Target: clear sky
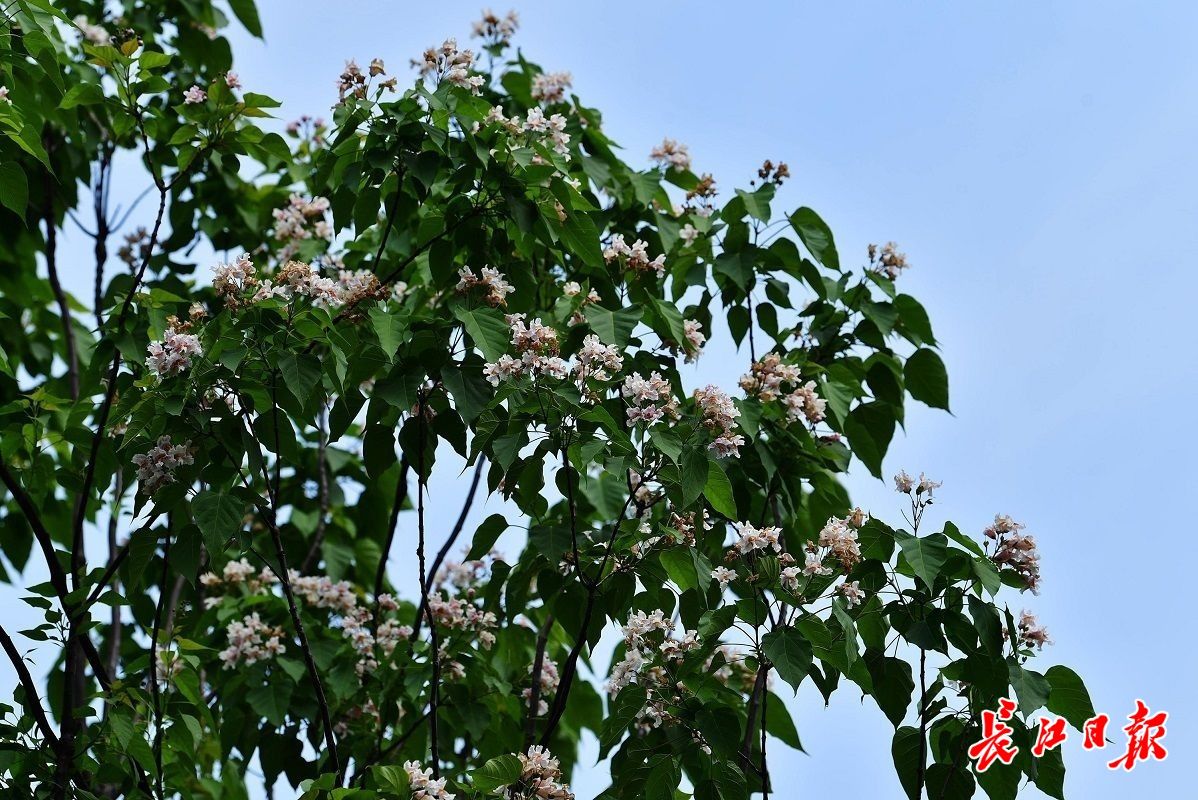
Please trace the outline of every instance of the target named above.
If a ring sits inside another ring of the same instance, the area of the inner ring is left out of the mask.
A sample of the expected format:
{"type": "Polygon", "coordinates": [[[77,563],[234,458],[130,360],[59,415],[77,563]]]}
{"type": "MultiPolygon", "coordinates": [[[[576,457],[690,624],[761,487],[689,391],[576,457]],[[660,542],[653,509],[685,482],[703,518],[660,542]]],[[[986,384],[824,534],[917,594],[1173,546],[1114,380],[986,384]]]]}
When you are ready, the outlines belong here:
{"type": "MultiPolygon", "coordinates": [[[[950,372],[953,415],[913,407],[886,461],[887,473],[922,470],[945,482],[929,525],[948,517],[975,535],[999,511],[1027,523],[1043,551],[1044,591],[1010,601],[1037,613],[1056,639],[1034,666],[1067,663],[1085,677],[1098,711],[1111,714],[1114,744],[1137,697],[1170,714],[1169,759],[1126,774],[1105,769],[1114,752],[1083,752],[1076,732],[1065,746],[1067,795],[1073,798],[1190,797],[1182,766],[1198,746],[1193,613],[1183,603],[1197,551],[1183,505],[1195,496],[1198,421],[1188,406],[1198,389],[1198,368],[1191,347],[1195,274],[1188,255],[1198,203],[1194,144],[1198,139],[1198,61],[1192,55],[1198,3],[1164,2],[1134,6],[1104,2],[976,3],[646,2],[558,3],[524,0],[516,43],[547,70],[571,70],[579,96],[604,112],[606,129],[636,166],[665,134],[689,143],[697,170],[712,172],[726,190],[746,183],[764,158],[788,161],[794,177],[781,193],[780,205],[815,207],[833,228],[844,264],[862,261],[867,243],[896,239],[915,266],[899,279],[928,308],[950,372]]],[[[238,70],[247,89],[282,99],[284,118],[328,113],[343,59],[380,57],[405,76],[407,60],[450,34],[466,40],[476,3],[308,3],[261,1],[265,44],[234,34],[238,70]]],[[[900,797],[888,751],[892,728],[875,706],[842,687],[827,710],[815,689],[805,685],[792,709],[809,756],[788,752],[772,766],[782,797],[900,797]]],[[[898,520],[899,497],[859,469],[850,481],[857,501],[881,517],[898,520]]],[[[694,380],[733,387],[746,359],[718,345],[697,365],[694,380]]],[[[607,784],[595,770],[575,777],[580,797],[589,797],[607,784]]],[[[11,670],[1,664],[0,685],[11,685],[11,670]]]]}

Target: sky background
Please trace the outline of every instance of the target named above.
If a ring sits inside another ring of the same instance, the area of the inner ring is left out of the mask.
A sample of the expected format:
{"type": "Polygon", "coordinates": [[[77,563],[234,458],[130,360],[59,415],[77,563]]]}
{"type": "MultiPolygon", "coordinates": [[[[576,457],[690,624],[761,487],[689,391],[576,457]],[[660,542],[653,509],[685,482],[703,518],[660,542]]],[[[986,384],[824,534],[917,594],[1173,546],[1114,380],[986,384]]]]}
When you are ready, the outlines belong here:
{"type": "MultiPolygon", "coordinates": [[[[569,70],[583,102],[603,110],[606,130],[638,167],[664,135],[689,143],[696,171],[712,172],[726,192],[746,184],[764,158],[787,161],[793,176],[775,207],[812,206],[831,224],[844,265],[862,264],[867,243],[897,239],[913,265],[899,282],[928,308],[950,374],[952,415],[914,404],[886,460],[886,474],[924,471],[945,483],[925,523],[930,531],[947,517],[975,535],[1000,511],[1026,523],[1043,551],[1043,593],[1008,600],[1037,614],[1056,640],[1032,666],[1066,663],[1084,676],[1097,710],[1111,715],[1113,747],[1084,752],[1076,731],[1065,745],[1066,795],[1073,798],[1182,797],[1193,791],[1182,767],[1198,745],[1193,612],[1184,604],[1197,549],[1183,506],[1198,484],[1193,456],[1198,424],[1188,406],[1198,389],[1198,368],[1191,348],[1195,271],[1190,263],[1197,195],[1198,61],[1192,56],[1198,4],[1165,2],[1135,6],[1102,2],[940,3],[653,2],[553,3],[524,0],[516,44],[547,70],[569,70]],[[1167,762],[1143,764],[1130,774],[1107,771],[1136,698],[1170,713],[1167,762]]],[[[237,67],[245,87],[282,100],[281,117],[328,114],[344,59],[381,57],[406,79],[408,60],[450,34],[464,42],[480,8],[474,3],[320,3],[260,2],[266,42],[233,33],[237,67]]],[[[889,756],[892,728],[875,705],[842,687],[828,709],[808,683],[791,707],[809,757],[775,746],[771,769],[783,797],[901,797],[889,756]]],[[[898,520],[901,498],[858,466],[849,480],[856,501],[884,519],[898,520]]],[[[748,358],[715,341],[691,377],[733,388],[748,358]]],[[[458,485],[445,477],[431,485],[431,499],[446,531],[457,512],[458,485]]],[[[574,777],[581,799],[607,785],[601,767],[574,777]]],[[[6,625],[33,624],[28,610],[5,601],[0,614],[6,625]]],[[[479,504],[472,516],[480,520],[497,507],[479,504]]],[[[11,667],[3,663],[0,685],[12,685],[11,667]]],[[[71,279],[86,298],[86,276],[71,279]]],[[[397,554],[393,577],[407,574],[397,554]]]]}

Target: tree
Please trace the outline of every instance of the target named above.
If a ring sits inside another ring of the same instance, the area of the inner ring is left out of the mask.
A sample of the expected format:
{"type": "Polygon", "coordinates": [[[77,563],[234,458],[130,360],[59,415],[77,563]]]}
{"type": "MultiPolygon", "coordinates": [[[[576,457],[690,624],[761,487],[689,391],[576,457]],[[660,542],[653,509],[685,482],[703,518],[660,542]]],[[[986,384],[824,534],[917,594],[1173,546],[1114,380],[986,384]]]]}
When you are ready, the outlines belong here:
{"type": "MultiPolygon", "coordinates": [[[[666,139],[643,172],[621,161],[598,113],[571,94],[568,74],[546,72],[509,48],[516,18],[487,16],[476,27],[488,65],[450,39],[415,62],[420,77],[404,91],[382,61],[346,66],[331,123],[304,118],[280,133],[261,127],[278,103],[241,87],[222,28],[227,16],[207,0],[127,2],[119,18],[90,19],[95,3],[17,0],[7,6],[0,94],[0,435],[4,556],[18,574],[36,553],[50,577],[26,599],[46,620],[32,630],[0,636],[19,681],[1,724],[0,783],[16,797],[245,797],[251,761],[271,788],[281,776],[306,797],[564,797],[582,732],[592,731],[612,758],[609,796],[673,797],[684,776],[697,798],[769,794],[768,738],[798,748],[797,731],[772,683],[811,685],[829,699],[844,678],[895,724],[894,764],[909,797],[1013,796],[1023,776],[1059,797],[1064,768],[1058,751],[1028,755],[1030,713],[1044,705],[1079,726],[1093,709],[1073,671],[1027,667],[1047,636],[1030,615],[1018,620],[994,599],[1004,587],[1035,590],[1039,577],[1033,539],[999,516],[981,546],[949,523],[937,533],[919,529],[938,483],[900,473],[895,485],[910,501],[909,532],[854,510],[840,479],[854,457],[876,476],[907,397],[947,409],[948,381],[924,307],[895,287],[906,260],[892,245],[870,249],[863,268],[843,267],[830,229],[809,207],[782,216],[772,207],[787,166],[764,163],[757,180],[720,203],[712,176],[694,174],[686,147],[666,139]],[[746,360],[737,396],[716,386],[685,392],[678,363],[700,357],[709,331],[726,328],[746,360]],[[964,750],[979,737],[979,716],[1014,691],[1023,718],[1010,721],[1023,748],[1013,763],[978,773],[964,750]],[[64,292],[56,240],[68,218],[94,240],[94,295],[85,302],[64,292]],[[120,213],[108,202],[115,166],[135,159],[146,172],[148,202],[120,213]],[[429,496],[429,475],[456,457],[470,465],[456,498],[429,496]],[[460,520],[434,553],[426,507],[461,500],[460,520]],[[21,639],[50,643],[60,656],[43,683],[28,670],[21,639]],[[417,586],[390,586],[385,566],[401,547],[420,564],[417,586]],[[466,530],[471,505],[481,493],[503,497],[511,510],[466,530]],[[607,629],[623,633],[609,670],[587,658],[607,629]],[[193,274],[196,245],[226,254],[210,273],[193,274]],[[512,560],[491,548],[512,527],[527,533],[512,560]],[[136,227],[110,266],[109,245],[136,227]]],[[[254,35],[262,32],[252,1],[233,0],[228,9],[254,35]]]]}

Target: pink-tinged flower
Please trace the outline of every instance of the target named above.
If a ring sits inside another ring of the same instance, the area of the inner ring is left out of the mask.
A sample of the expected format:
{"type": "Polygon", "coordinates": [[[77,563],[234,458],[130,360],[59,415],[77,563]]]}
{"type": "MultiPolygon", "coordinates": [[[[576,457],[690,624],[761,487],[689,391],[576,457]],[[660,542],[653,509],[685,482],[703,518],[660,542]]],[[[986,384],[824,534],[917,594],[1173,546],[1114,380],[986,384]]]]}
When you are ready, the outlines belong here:
{"type": "Polygon", "coordinates": [[[229,88],[236,89],[243,88],[238,74],[235,72],[231,71],[225,74],[225,80],[226,84],[229,88]]]}
{"type": "Polygon", "coordinates": [[[239,664],[253,664],[287,652],[282,642],[283,630],[275,626],[269,626],[261,620],[257,611],[240,620],[235,620],[229,623],[226,630],[230,645],[218,655],[227,670],[239,664]]]}
{"type": "Polygon", "coordinates": [[[178,375],[192,366],[192,357],[202,355],[202,349],[197,336],[191,334],[181,333],[172,328],[167,328],[161,341],[153,342],[147,347],[146,367],[160,378],[178,375]]]}
{"type": "Polygon", "coordinates": [[[685,170],[691,167],[691,157],[687,146],[667,137],[663,141],[661,145],[653,148],[649,158],[659,166],[672,168],[676,170],[685,170]]]}
{"type": "Polygon", "coordinates": [[[850,608],[860,605],[865,596],[865,592],[860,588],[858,580],[850,583],[845,583],[839,586],[837,590],[845,600],[847,606],[850,608]]]}
{"type": "Polygon", "coordinates": [[[733,581],[737,578],[737,571],[726,567],[720,566],[713,569],[710,576],[720,584],[721,588],[725,588],[733,581]]]}
{"type": "Polygon", "coordinates": [[[700,232],[690,223],[686,223],[679,232],[680,239],[687,245],[691,245],[700,236],[700,232]]]}
{"type": "Polygon", "coordinates": [[[132,463],[138,467],[137,476],[143,494],[151,495],[161,487],[175,482],[175,470],[180,466],[193,464],[194,460],[188,442],[178,445],[173,445],[170,435],[162,435],[148,452],[133,456],[132,463]]]}
{"type": "Polygon", "coordinates": [[[1021,612],[1017,627],[1020,642],[1026,647],[1040,649],[1046,644],[1052,644],[1047,629],[1039,624],[1035,616],[1025,610],[1021,612]]]}
{"type": "Polygon", "coordinates": [[[563,101],[565,97],[565,90],[572,86],[572,76],[570,72],[540,73],[533,78],[532,89],[532,95],[533,99],[546,104],[551,104],[563,101]]]}
{"type": "Polygon", "coordinates": [[[915,479],[906,473],[905,470],[901,470],[898,474],[894,476],[894,480],[896,489],[899,493],[909,494],[915,486],[915,479]]]}
{"type": "Polygon", "coordinates": [[[12,102],[9,97],[9,90],[7,86],[0,86],[0,102],[8,103],[10,106],[12,102]]]}
{"type": "Polygon", "coordinates": [[[90,23],[86,16],[80,15],[74,18],[73,22],[82,34],[85,40],[94,45],[101,46],[111,44],[111,36],[106,29],[99,25],[95,25],[90,23]]]}
{"type": "Polygon", "coordinates": [[[184,96],[184,104],[199,104],[204,103],[207,99],[207,94],[205,90],[198,86],[192,86],[185,91],[184,96]]]}
{"type": "Polygon", "coordinates": [[[909,267],[906,254],[897,251],[897,243],[889,242],[881,247],[880,255],[878,245],[871,244],[868,248],[868,254],[871,266],[874,270],[892,280],[896,279],[902,271],[909,267]]]}

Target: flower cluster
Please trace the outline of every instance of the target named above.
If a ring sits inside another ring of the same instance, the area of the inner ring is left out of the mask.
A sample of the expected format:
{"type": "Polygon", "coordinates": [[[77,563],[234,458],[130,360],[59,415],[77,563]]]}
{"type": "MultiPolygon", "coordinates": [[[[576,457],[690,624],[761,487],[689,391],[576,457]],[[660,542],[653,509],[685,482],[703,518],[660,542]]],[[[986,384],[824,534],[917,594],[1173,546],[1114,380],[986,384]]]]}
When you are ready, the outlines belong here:
{"type": "Polygon", "coordinates": [[[715,438],[709,445],[709,449],[713,451],[718,459],[739,455],[739,448],[746,443],[742,435],[735,433],[736,421],[740,414],[731,397],[714,385],[709,385],[704,388],[696,390],[695,395],[696,404],[702,415],[702,425],[715,434],[715,438]]]}
{"type": "Polygon", "coordinates": [[[780,399],[785,407],[788,421],[793,422],[802,418],[812,425],[825,419],[826,401],[817,395],[815,382],[802,383],[798,368],[793,365],[783,363],[779,354],[771,352],[752,365],[749,373],[742,376],[738,384],[748,393],[753,394],[762,402],[767,403],[780,399]],[[787,392],[786,384],[794,388],[787,392]]]}
{"type": "Polygon", "coordinates": [[[874,244],[868,245],[868,255],[871,269],[883,275],[892,280],[896,279],[902,271],[908,268],[907,256],[897,250],[898,245],[894,242],[889,242],[880,248],[874,244]]]}
{"type": "Polygon", "coordinates": [[[162,435],[148,452],[134,456],[132,462],[137,468],[137,477],[143,494],[151,495],[161,487],[175,482],[175,470],[180,466],[190,465],[194,463],[189,441],[179,445],[172,444],[170,435],[162,435]]]}
{"type": "Polygon", "coordinates": [[[572,75],[568,72],[538,73],[533,79],[531,92],[533,99],[546,104],[551,104],[563,101],[565,96],[565,91],[572,86],[572,75]]]}
{"type": "Polygon", "coordinates": [[[687,208],[700,217],[707,218],[714,212],[713,198],[717,195],[716,182],[711,174],[704,173],[700,178],[695,187],[689,190],[686,195],[687,208]]]}
{"type": "Polygon", "coordinates": [[[162,340],[150,343],[147,350],[146,368],[160,378],[178,375],[192,366],[192,358],[202,355],[202,349],[198,337],[192,334],[180,331],[171,326],[164,333],[162,340]]]}
{"type": "Polygon", "coordinates": [[[866,514],[858,509],[845,518],[830,518],[820,532],[817,540],[806,545],[806,562],[803,570],[804,574],[824,576],[832,574],[833,570],[825,565],[825,560],[830,557],[834,558],[846,574],[862,559],[858,543],[857,531],[867,520],[866,514]]]}
{"type": "Polygon", "coordinates": [[[603,344],[597,335],[588,333],[575,357],[576,362],[573,369],[580,387],[589,379],[605,382],[611,380],[613,374],[617,373],[623,368],[623,358],[615,346],[603,344]]]}
{"type": "MultiPolygon", "coordinates": [[[[539,107],[531,108],[524,121],[517,115],[505,117],[502,106],[498,105],[491,108],[484,121],[484,125],[497,124],[518,140],[509,142],[509,148],[515,148],[521,141],[530,147],[537,142],[547,142],[556,153],[570,160],[569,147],[572,137],[564,131],[569,120],[559,112],[546,117],[539,107]]],[[[541,164],[545,162],[537,153],[532,159],[533,163],[541,164]]],[[[577,188],[580,184],[577,180],[567,177],[566,181],[577,188]]],[[[475,132],[482,126],[477,122],[474,127],[475,132]]],[[[559,218],[565,212],[559,208],[559,218]]]]}
{"type": "Polygon", "coordinates": [[[495,387],[502,381],[525,374],[536,376],[542,375],[558,379],[565,378],[570,370],[569,364],[558,356],[559,348],[556,330],[542,324],[540,319],[535,319],[525,325],[523,314],[513,314],[506,317],[512,333],[511,342],[520,356],[519,360],[505,353],[497,361],[484,364],[484,377],[495,387]]]}
{"type": "MultiPolygon", "coordinates": [[[[582,310],[585,306],[601,302],[601,295],[592,287],[579,303],[579,307],[574,310],[568,324],[573,326],[586,323],[586,318],[582,310]]],[[[582,287],[577,281],[567,281],[562,286],[563,297],[574,298],[582,295],[582,287]]]]}
{"type": "Polygon", "coordinates": [[[111,44],[112,38],[108,31],[102,26],[90,23],[87,17],[83,15],[78,15],[73,19],[74,24],[80,31],[84,38],[91,44],[99,46],[111,44]]]}
{"type": "Polygon", "coordinates": [[[501,17],[495,14],[489,9],[484,9],[481,19],[473,23],[472,35],[477,38],[482,38],[486,46],[504,46],[508,44],[519,27],[519,21],[518,14],[513,10],[509,10],[505,16],[501,17]]]}
{"type": "Polygon", "coordinates": [[[783,183],[785,179],[790,177],[788,165],[784,162],[779,162],[776,166],[772,161],[767,159],[763,163],[762,167],[758,171],[758,178],[765,182],[779,186],[783,183]]]}
{"type": "Polygon", "coordinates": [[[534,745],[528,748],[527,753],[518,754],[522,770],[520,778],[521,782],[527,785],[531,797],[541,800],[573,800],[574,796],[568,784],[560,783],[561,774],[559,761],[544,746],[534,745]]]}
{"type": "Polygon", "coordinates": [[[655,370],[646,380],[639,372],[634,373],[626,378],[621,388],[621,394],[630,404],[626,411],[628,424],[632,425],[642,422],[648,425],[654,424],[667,414],[676,418],[679,414],[679,402],[673,394],[670,384],[655,370]]]}
{"type": "MultiPolygon", "coordinates": [[[[667,618],[662,610],[658,609],[650,613],[639,611],[632,612],[622,630],[626,652],[624,659],[614,666],[606,686],[610,696],[614,697],[626,686],[634,682],[645,685],[652,697],[656,688],[663,685],[669,691],[672,687],[663,667],[653,663],[659,654],[667,662],[678,662],[687,654],[699,648],[700,642],[697,631],[691,630],[684,631],[681,637],[674,635],[674,622],[667,618]]],[[[662,722],[664,718],[659,709],[657,723],[662,722]]]]}
{"type": "Polygon", "coordinates": [[[987,527],[984,531],[984,535],[995,542],[995,549],[991,557],[992,561],[1001,568],[1005,566],[1014,570],[1034,594],[1038,594],[1040,581],[1039,555],[1034,537],[1021,533],[1026,526],[1005,515],[996,515],[993,525],[987,527]]]}
{"type": "MultiPolygon", "coordinates": [[[[538,681],[539,687],[537,717],[543,716],[548,713],[549,709],[547,698],[553,696],[558,688],[560,679],[557,665],[545,654],[542,659],[538,681]]],[[[531,705],[534,690],[530,687],[523,690],[522,696],[526,704],[531,705]]],[[[536,667],[535,662],[530,668],[530,675],[534,672],[536,667]]]]}
{"type": "MultiPolygon", "coordinates": [[[[225,588],[243,586],[252,594],[256,594],[277,583],[277,578],[269,568],[264,567],[258,571],[245,558],[228,561],[223,568],[221,576],[209,571],[200,576],[200,582],[206,589],[225,588]]],[[[206,597],[205,607],[211,607],[220,602],[221,597],[206,597]]]]}
{"type": "Polygon", "coordinates": [[[739,522],[734,524],[737,534],[737,540],[732,547],[741,555],[746,555],[755,553],[768,554],[771,550],[777,554],[782,552],[780,540],[781,529],[776,527],[764,527],[759,529],[748,522],[739,522]]]}
{"type": "Polygon", "coordinates": [[[470,76],[470,70],[474,62],[474,54],[470,49],[458,50],[456,39],[450,38],[445,40],[439,48],[429,48],[423,54],[421,60],[413,60],[412,65],[418,69],[421,76],[435,83],[446,81],[457,87],[469,89],[476,95],[480,94],[485,81],[480,75],[470,76]]]}
{"type": "Polygon", "coordinates": [[[650,261],[647,250],[648,245],[644,240],[637,239],[630,246],[626,242],[625,237],[621,234],[614,234],[608,246],[604,249],[603,256],[608,264],[615,262],[635,271],[641,272],[654,271],[660,277],[664,275],[665,261],[665,254],[660,254],[650,261]]]}
{"type": "Polygon", "coordinates": [[[930,498],[934,490],[942,486],[944,482],[934,481],[921,472],[918,482],[903,470],[894,477],[896,489],[899,493],[906,494],[914,493],[917,497],[925,494],[930,498]]]}
{"type": "Polygon", "coordinates": [[[1047,629],[1038,623],[1036,617],[1024,609],[1021,613],[1017,626],[1017,631],[1020,643],[1029,648],[1042,649],[1045,644],[1052,644],[1047,629]]]}
{"type": "Polygon", "coordinates": [[[279,259],[285,261],[293,256],[297,251],[299,242],[312,238],[329,239],[332,235],[332,228],[324,218],[325,214],[329,208],[329,201],[323,197],[306,198],[297,194],[292,194],[287,205],[272,212],[274,220],[274,238],[285,244],[279,259]]]}
{"type": "Polygon", "coordinates": [[[278,627],[268,625],[261,620],[256,611],[241,619],[232,621],[227,627],[229,646],[218,655],[227,670],[241,664],[249,665],[287,652],[282,640],[285,631],[278,627]]]}
{"type": "Polygon", "coordinates": [[[663,140],[662,144],[652,149],[650,155],[650,159],[655,162],[658,166],[672,168],[676,170],[688,170],[692,164],[688,146],[668,137],[663,140]]]}
{"type": "Polygon", "coordinates": [[[409,780],[409,787],[412,792],[412,800],[454,800],[455,794],[446,790],[447,779],[443,777],[438,779],[433,779],[431,768],[422,768],[417,761],[406,761],[403,766],[409,780]]]}
{"type": "Polygon", "coordinates": [[[487,304],[493,307],[506,307],[507,303],[506,296],[514,291],[514,287],[507,281],[502,273],[493,268],[485,267],[480,270],[481,275],[476,275],[468,265],[459,270],[459,281],[455,288],[458,293],[465,293],[480,286],[485,290],[484,299],[487,304]]]}
{"type": "Polygon", "coordinates": [[[837,590],[845,600],[847,606],[850,608],[860,605],[865,596],[865,591],[860,588],[859,581],[847,582],[840,585],[837,590]]]}
{"type": "Polygon", "coordinates": [[[683,324],[686,343],[685,348],[686,352],[685,363],[692,363],[697,361],[705,344],[707,339],[706,335],[702,332],[703,325],[696,320],[690,319],[686,319],[683,324]]]}
{"type": "MultiPolygon", "coordinates": [[[[386,75],[384,63],[381,58],[373,58],[368,66],[368,70],[365,74],[355,61],[351,59],[347,61],[344,69],[337,81],[339,104],[343,104],[348,96],[363,100],[367,97],[371,82],[374,78],[386,75]]],[[[381,81],[377,85],[378,90],[387,89],[393,90],[397,84],[397,78],[392,77],[381,81]]]]}
{"type": "Polygon", "coordinates": [[[443,598],[442,596],[430,596],[428,603],[428,610],[434,622],[449,629],[477,632],[480,643],[487,649],[494,643],[495,637],[492,631],[498,624],[498,619],[494,613],[482,610],[473,604],[460,597],[443,598]]]}

